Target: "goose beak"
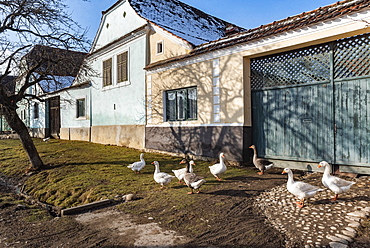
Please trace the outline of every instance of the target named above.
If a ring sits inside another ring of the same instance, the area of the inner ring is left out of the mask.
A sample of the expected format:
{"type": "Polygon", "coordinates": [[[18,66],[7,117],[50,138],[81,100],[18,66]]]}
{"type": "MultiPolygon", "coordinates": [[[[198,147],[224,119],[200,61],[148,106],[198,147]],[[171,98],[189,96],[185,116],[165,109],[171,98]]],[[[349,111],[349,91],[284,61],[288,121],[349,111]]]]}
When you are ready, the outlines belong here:
{"type": "Polygon", "coordinates": [[[317,168],[321,168],[322,166],[320,163],[317,167],[317,168]]]}
{"type": "Polygon", "coordinates": [[[287,172],[283,171],[282,172],[281,174],[285,174],[287,172]]]}
{"type": "Polygon", "coordinates": [[[251,148],[252,148],[252,146],[248,147],[251,148]]]}
{"type": "Polygon", "coordinates": [[[154,160],[153,162],[150,164],[154,164],[154,160]]]}

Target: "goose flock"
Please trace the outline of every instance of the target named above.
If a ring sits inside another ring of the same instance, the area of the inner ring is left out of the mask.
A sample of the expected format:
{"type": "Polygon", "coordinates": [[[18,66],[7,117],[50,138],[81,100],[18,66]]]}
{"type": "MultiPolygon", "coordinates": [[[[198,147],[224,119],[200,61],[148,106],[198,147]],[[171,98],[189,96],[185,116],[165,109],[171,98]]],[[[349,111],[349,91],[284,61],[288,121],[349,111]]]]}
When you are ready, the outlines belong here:
{"type": "MultiPolygon", "coordinates": [[[[193,172],[193,167],[196,163],[192,160],[184,159],[179,164],[186,164],[186,167],[181,169],[173,170],[174,176],[164,172],[160,172],[160,166],[158,161],[153,161],[152,163],[155,167],[154,173],[153,177],[155,182],[161,185],[161,189],[163,188],[172,181],[172,179],[176,177],[179,181],[179,183],[184,184],[192,190],[187,194],[193,194],[195,189],[196,193],[200,193],[200,188],[206,181],[203,177],[199,176],[193,172]]],[[[220,158],[220,162],[209,167],[210,173],[219,181],[223,180],[219,177],[228,169],[224,161],[225,156],[224,153],[220,153],[219,158],[220,158]]],[[[140,153],[140,161],[138,161],[128,165],[127,167],[133,170],[137,175],[145,167],[146,163],[144,159],[144,153],[140,153]]]]}
{"type": "MultiPolygon", "coordinates": [[[[160,184],[162,189],[163,187],[171,182],[173,178],[177,178],[179,183],[184,184],[191,190],[188,194],[198,193],[200,193],[200,188],[206,181],[204,178],[194,173],[194,169],[195,161],[184,158],[179,164],[186,164],[185,168],[173,170],[174,176],[160,171],[160,166],[158,161],[153,161],[152,163],[155,167],[153,179],[156,183],[160,184]]],[[[296,204],[300,208],[304,207],[305,203],[308,199],[314,197],[319,192],[325,190],[323,189],[305,182],[295,181],[292,170],[286,167],[282,172],[282,174],[288,174],[287,186],[287,190],[292,194],[296,196],[299,200],[296,204]]],[[[325,161],[323,161],[318,164],[318,168],[325,167],[322,178],[322,184],[334,193],[334,197],[330,201],[336,201],[340,195],[349,191],[352,185],[357,182],[348,181],[335,176],[331,175],[332,168],[330,164],[325,161]]],[[[248,148],[252,148],[254,153],[253,158],[253,163],[258,170],[261,170],[257,173],[260,175],[264,175],[265,171],[271,169],[275,164],[265,158],[258,158],[256,147],[253,145],[248,148]]],[[[221,181],[221,175],[225,173],[227,169],[224,159],[225,157],[224,153],[219,153],[219,161],[220,162],[208,167],[210,172],[218,181],[221,181]]],[[[140,153],[140,160],[131,164],[127,167],[131,169],[137,174],[145,167],[146,163],[144,159],[144,153],[140,153]]]]}

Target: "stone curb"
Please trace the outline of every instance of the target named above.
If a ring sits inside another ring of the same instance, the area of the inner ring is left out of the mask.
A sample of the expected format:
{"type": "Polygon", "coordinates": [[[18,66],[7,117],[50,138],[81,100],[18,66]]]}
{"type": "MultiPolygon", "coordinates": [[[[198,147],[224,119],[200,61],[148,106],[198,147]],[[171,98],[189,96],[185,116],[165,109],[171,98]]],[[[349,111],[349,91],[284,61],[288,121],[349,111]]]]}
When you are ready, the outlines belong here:
{"type": "Polygon", "coordinates": [[[80,213],[91,209],[106,206],[111,204],[115,201],[113,201],[109,199],[105,199],[107,200],[103,200],[86,204],[84,205],[73,207],[66,209],[61,210],[61,215],[62,217],[66,215],[72,215],[80,213]]]}

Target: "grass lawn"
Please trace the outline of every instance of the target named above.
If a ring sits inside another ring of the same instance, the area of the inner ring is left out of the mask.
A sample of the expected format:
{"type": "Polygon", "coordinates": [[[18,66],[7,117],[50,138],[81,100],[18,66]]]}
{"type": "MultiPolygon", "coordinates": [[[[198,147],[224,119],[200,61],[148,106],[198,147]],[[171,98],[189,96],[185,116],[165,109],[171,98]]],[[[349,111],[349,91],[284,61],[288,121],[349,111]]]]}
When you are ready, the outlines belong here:
{"type": "MultiPolygon", "coordinates": [[[[153,180],[154,165],[150,163],[157,160],[160,164],[160,170],[172,174],[172,169],[177,169],[185,167],[179,164],[182,158],[156,153],[145,153],[146,166],[138,175],[126,166],[131,163],[138,161],[141,151],[123,147],[113,146],[77,141],[53,140],[45,142],[40,139],[33,139],[43,161],[51,168],[26,178],[25,189],[27,193],[36,197],[41,201],[62,208],[66,208],[105,199],[109,199],[131,193],[135,194],[141,198],[149,197],[159,190],[164,198],[181,199],[186,197],[187,187],[180,185],[176,177],[165,189],[159,189],[160,185],[153,180]]],[[[29,162],[19,140],[0,140],[0,172],[11,177],[24,177],[24,172],[28,166],[29,162]]],[[[203,161],[195,161],[194,172],[205,177],[207,183],[202,186],[202,190],[208,190],[219,183],[210,173],[208,167],[214,163],[203,161]]],[[[246,173],[245,169],[230,167],[224,175],[225,178],[236,177],[246,173]]],[[[191,203],[186,201],[185,205],[191,203]]]]}
{"type": "MultiPolygon", "coordinates": [[[[264,225],[264,217],[257,215],[253,206],[253,198],[265,190],[278,184],[285,183],[286,179],[281,173],[281,169],[273,169],[262,177],[258,176],[256,168],[252,167],[238,167],[229,165],[227,170],[222,177],[223,181],[219,182],[211,174],[208,167],[218,161],[211,162],[195,160],[194,172],[207,180],[201,189],[201,194],[188,195],[189,188],[179,183],[176,177],[163,190],[153,179],[154,166],[150,163],[157,160],[160,164],[160,170],[172,174],[173,169],[183,168],[184,164],[179,164],[182,158],[156,153],[145,153],[144,157],[147,164],[140,174],[136,174],[126,166],[131,163],[138,161],[141,151],[128,148],[77,141],[55,140],[44,142],[39,139],[33,139],[43,161],[49,168],[26,177],[25,172],[30,164],[19,140],[0,140],[0,173],[12,178],[20,178],[24,183],[24,190],[41,201],[55,206],[59,208],[67,208],[105,199],[111,199],[132,193],[139,199],[115,206],[125,213],[135,217],[135,221],[139,223],[148,223],[153,221],[170,230],[174,230],[188,237],[204,237],[193,239],[197,243],[212,244],[222,242],[226,245],[233,244],[252,244],[256,247],[265,247],[266,236],[273,237],[271,242],[278,245],[282,242],[278,232],[264,225]]],[[[225,154],[226,164],[229,156],[225,154]]]]}

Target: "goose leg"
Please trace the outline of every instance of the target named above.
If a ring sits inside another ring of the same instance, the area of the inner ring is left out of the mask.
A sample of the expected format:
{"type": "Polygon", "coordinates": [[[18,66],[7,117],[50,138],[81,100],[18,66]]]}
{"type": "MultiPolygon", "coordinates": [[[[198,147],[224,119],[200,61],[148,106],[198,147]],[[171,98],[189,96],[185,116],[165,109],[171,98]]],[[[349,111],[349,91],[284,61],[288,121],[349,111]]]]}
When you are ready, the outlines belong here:
{"type": "Polygon", "coordinates": [[[191,191],[186,194],[193,194],[193,189],[191,187],[191,191]]]}
{"type": "Polygon", "coordinates": [[[216,178],[218,181],[222,181],[222,179],[220,177],[216,176],[216,178]]]}
{"type": "Polygon", "coordinates": [[[330,200],[332,201],[336,201],[338,198],[338,194],[335,194],[335,197],[330,200]]]}
{"type": "Polygon", "coordinates": [[[258,172],[259,175],[263,175],[264,174],[264,170],[260,170],[262,171],[258,172]]]}
{"type": "Polygon", "coordinates": [[[305,199],[303,199],[298,202],[296,202],[297,206],[297,207],[301,208],[305,205],[304,204],[305,199]]]}

